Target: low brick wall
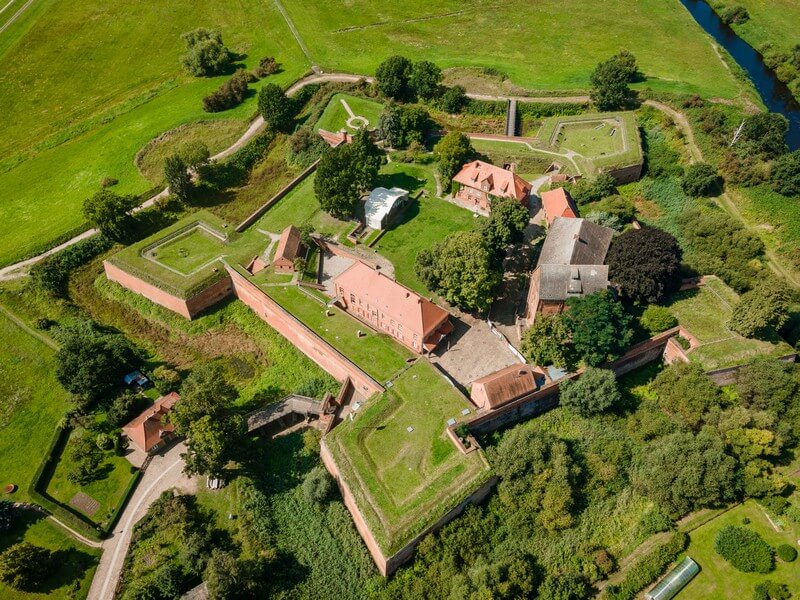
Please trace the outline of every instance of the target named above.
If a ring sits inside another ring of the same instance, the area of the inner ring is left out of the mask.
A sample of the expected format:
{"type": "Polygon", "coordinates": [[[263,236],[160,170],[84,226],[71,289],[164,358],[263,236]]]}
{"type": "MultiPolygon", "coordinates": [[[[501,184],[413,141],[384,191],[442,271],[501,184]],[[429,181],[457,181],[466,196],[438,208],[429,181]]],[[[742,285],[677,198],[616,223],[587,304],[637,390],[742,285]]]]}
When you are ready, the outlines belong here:
{"type": "MultiPolygon", "coordinates": [[[[706,373],[715,383],[721,386],[725,386],[734,384],[737,382],[739,370],[742,368],[742,365],[715,370],[706,373]]],[[[777,360],[788,362],[795,362],[797,358],[796,352],[788,355],[781,356],[777,360]]]]}
{"type": "Polygon", "coordinates": [[[641,178],[643,167],[643,163],[608,169],[601,169],[601,171],[611,175],[615,180],[618,185],[629,183],[637,181],[641,178]]]}
{"type": "Polygon", "coordinates": [[[260,317],[301,351],[337,380],[342,381],[349,377],[357,391],[365,397],[385,391],[381,385],[288,312],[255,285],[233,269],[227,266],[235,295],[246,304],[260,317]]]}

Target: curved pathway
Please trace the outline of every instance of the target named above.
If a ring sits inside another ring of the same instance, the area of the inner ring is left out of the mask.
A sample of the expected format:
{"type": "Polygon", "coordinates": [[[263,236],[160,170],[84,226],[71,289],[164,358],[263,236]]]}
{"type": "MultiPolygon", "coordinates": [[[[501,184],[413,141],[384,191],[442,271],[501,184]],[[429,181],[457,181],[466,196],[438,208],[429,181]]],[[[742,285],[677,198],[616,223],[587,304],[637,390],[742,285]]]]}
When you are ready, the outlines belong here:
{"type": "Polygon", "coordinates": [[[151,504],[165,491],[175,488],[190,493],[195,491],[197,482],[183,474],[182,469],[184,462],[179,455],[187,450],[182,443],[172,447],[163,455],[155,456],[143,476],[122,514],[112,536],[102,543],[103,552],[86,600],[110,600],[113,596],[122,571],[123,563],[129,547],[133,527],[146,513],[151,504]]]}

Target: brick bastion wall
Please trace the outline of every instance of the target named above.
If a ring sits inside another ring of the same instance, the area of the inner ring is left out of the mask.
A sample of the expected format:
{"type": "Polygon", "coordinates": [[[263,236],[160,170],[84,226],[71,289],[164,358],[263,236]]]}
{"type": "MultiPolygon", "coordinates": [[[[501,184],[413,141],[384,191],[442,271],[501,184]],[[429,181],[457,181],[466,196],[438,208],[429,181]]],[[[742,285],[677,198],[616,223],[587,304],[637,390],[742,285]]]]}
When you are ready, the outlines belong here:
{"type": "Polygon", "coordinates": [[[457,517],[471,504],[478,504],[487,496],[497,481],[497,477],[491,477],[468,497],[411,540],[402,548],[392,555],[386,557],[380,548],[356,503],[352,493],[346,483],[341,477],[335,461],[323,438],[320,452],[323,463],[336,482],[341,493],[344,504],[351,514],[357,530],[363,539],[370,553],[380,572],[384,576],[389,576],[410,559],[419,543],[428,535],[436,531],[457,517]]]}
{"type": "Polygon", "coordinates": [[[356,390],[365,397],[385,391],[381,385],[284,309],[254,284],[230,267],[226,267],[231,278],[234,294],[268,324],[321,367],[339,381],[343,381],[349,377],[356,390]]]}

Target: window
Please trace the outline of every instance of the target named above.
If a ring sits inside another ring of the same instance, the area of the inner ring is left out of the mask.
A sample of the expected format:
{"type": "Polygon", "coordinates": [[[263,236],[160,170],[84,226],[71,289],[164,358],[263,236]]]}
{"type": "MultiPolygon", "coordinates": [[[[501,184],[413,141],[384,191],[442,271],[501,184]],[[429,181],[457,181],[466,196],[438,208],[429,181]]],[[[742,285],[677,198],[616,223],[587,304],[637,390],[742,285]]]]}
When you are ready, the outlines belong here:
{"type": "Polygon", "coordinates": [[[356,302],[355,297],[351,292],[350,297],[350,302],[351,304],[355,304],[356,302]]]}

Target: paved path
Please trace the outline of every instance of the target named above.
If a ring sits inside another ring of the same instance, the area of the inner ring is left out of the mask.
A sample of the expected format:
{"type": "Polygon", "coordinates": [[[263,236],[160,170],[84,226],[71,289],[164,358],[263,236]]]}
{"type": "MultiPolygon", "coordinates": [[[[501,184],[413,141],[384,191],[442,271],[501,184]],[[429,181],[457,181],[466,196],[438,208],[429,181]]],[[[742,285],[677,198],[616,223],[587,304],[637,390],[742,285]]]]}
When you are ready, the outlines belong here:
{"type": "Polygon", "coordinates": [[[187,450],[182,443],[171,448],[162,456],[154,457],[122,514],[118,524],[110,538],[103,542],[103,553],[93,579],[87,600],[111,600],[121,573],[123,564],[130,542],[133,527],[145,514],[150,505],[165,491],[174,488],[191,493],[196,490],[197,480],[189,478],[182,473],[183,463],[179,455],[187,450]]]}

